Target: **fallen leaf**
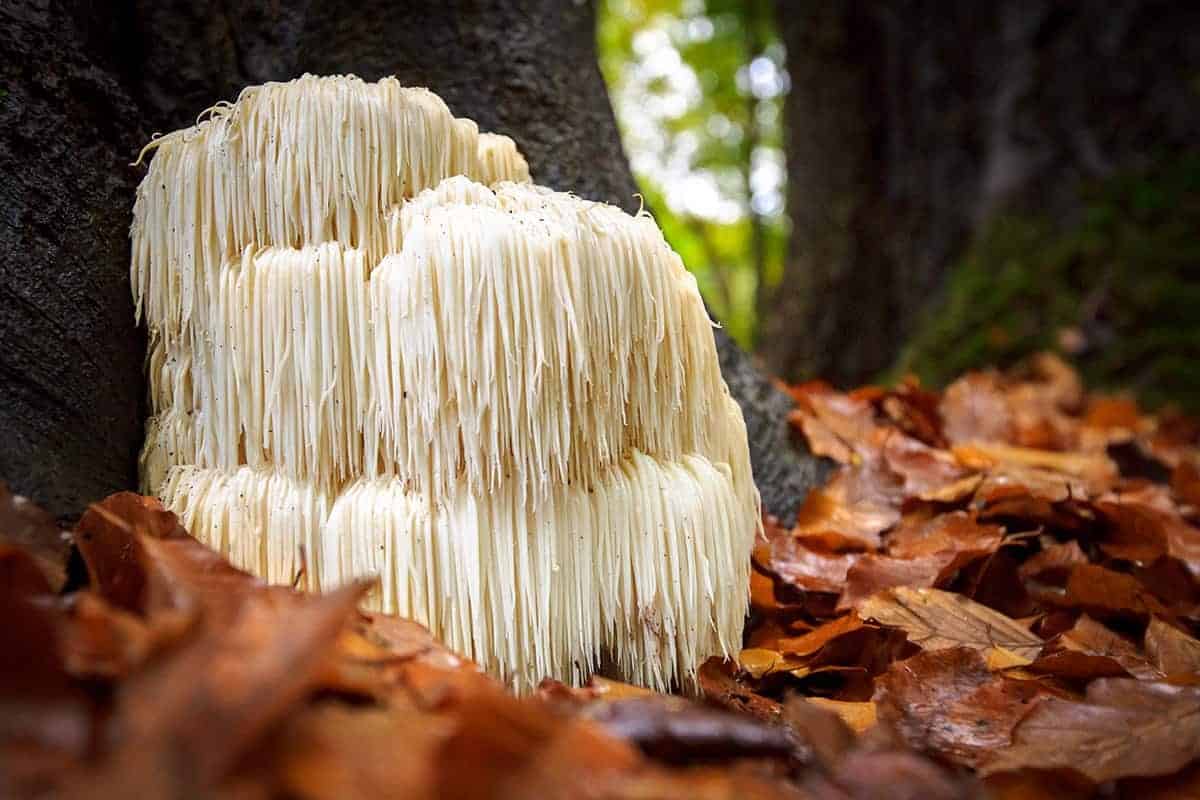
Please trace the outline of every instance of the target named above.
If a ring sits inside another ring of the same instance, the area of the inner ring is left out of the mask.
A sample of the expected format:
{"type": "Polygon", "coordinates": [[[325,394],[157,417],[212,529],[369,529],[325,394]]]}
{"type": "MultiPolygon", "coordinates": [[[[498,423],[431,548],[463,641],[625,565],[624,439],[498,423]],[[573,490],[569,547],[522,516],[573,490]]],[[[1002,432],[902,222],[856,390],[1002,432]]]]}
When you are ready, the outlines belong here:
{"type": "Polygon", "coordinates": [[[757,693],[737,679],[733,665],[721,658],[711,658],[699,668],[697,677],[699,686],[704,696],[719,706],[751,715],[768,722],[777,722],[782,714],[782,705],[757,693]]]}
{"type": "Polygon", "coordinates": [[[1181,460],[1174,469],[1171,476],[1171,490],[1180,503],[1191,507],[1200,511],[1200,468],[1194,460],[1181,460]]]}
{"type": "Polygon", "coordinates": [[[1152,618],[1145,633],[1144,646],[1147,655],[1165,676],[1200,676],[1200,641],[1190,636],[1158,618],[1152,618]]]}
{"type": "Polygon", "coordinates": [[[900,433],[891,432],[876,435],[880,440],[880,451],[882,459],[890,471],[903,478],[903,491],[910,496],[932,495],[950,491],[969,475],[952,454],[944,450],[933,448],[914,438],[900,433]]]}
{"type": "Polygon", "coordinates": [[[1075,773],[1059,770],[1031,770],[997,773],[986,777],[983,782],[988,791],[989,800],[1092,800],[1096,793],[1096,787],[1090,782],[1075,773]]]}
{"type": "Polygon", "coordinates": [[[837,714],[846,725],[857,734],[862,734],[874,727],[877,722],[877,710],[874,702],[858,702],[842,701],[819,697],[804,697],[803,701],[823,709],[837,714]]]}
{"type": "Polygon", "coordinates": [[[1079,478],[1099,486],[1109,485],[1117,477],[1117,470],[1111,459],[1101,454],[1056,452],[985,442],[977,442],[969,444],[957,445],[952,449],[953,454],[964,467],[984,471],[1007,466],[1022,468],[1042,469],[1079,478]]]}
{"type": "Polygon", "coordinates": [[[227,775],[258,737],[280,720],[317,687],[340,630],[347,622],[364,588],[354,584],[327,596],[306,596],[281,588],[245,596],[237,614],[224,624],[204,626],[170,660],[161,660],[123,682],[116,704],[116,724],[122,732],[120,745],[98,773],[88,778],[96,793],[117,796],[137,788],[152,796],[161,793],[180,763],[190,764],[189,779],[197,786],[213,786],[227,775]]]}
{"type": "Polygon", "coordinates": [[[0,647],[0,789],[18,794],[17,787],[38,785],[48,774],[60,769],[62,763],[85,757],[91,745],[92,723],[89,699],[67,671],[60,634],[61,613],[47,602],[50,583],[34,555],[7,545],[0,545],[0,622],[3,626],[4,647],[0,647]]]}
{"type": "Polygon", "coordinates": [[[1156,680],[1162,677],[1161,672],[1150,663],[1135,644],[1101,623],[1084,614],[1079,617],[1071,628],[1050,640],[1036,664],[1041,663],[1040,670],[1053,674],[1066,674],[1073,668],[1077,674],[1073,677],[1101,677],[1103,672],[1116,673],[1103,662],[1114,662],[1120,669],[1134,677],[1145,680],[1156,680]],[[1057,655],[1063,656],[1057,661],[1048,664],[1058,666],[1058,673],[1042,659],[1057,655]],[[1067,653],[1075,653],[1086,657],[1092,661],[1072,657],[1067,653]],[[1085,674],[1090,669],[1094,672],[1085,674]]]}
{"type": "Polygon", "coordinates": [[[762,648],[747,648],[740,651],[737,661],[740,668],[756,680],[760,680],[769,675],[803,668],[807,665],[800,659],[792,659],[775,650],[770,650],[762,648]]]}
{"type": "Polygon", "coordinates": [[[1001,389],[998,375],[994,372],[974,372],[966,375],[953,382],[944,392],[939,408],[944,424],[944,432],[947,439],[956,444],[971,441],[1007,442],[1012,440],[1014,430],[1007,399],[1001,389]]]}
{"type": "Polygon", "coordinates": [[[1043,696],[1045,690],[1035,682],[1013,680],[991,671],[979,651],[964,647],[951,647],[935,651],[926,651],[894,665],[878,681],[874,699],[880,721],[894,727],[909,745],[959,764],[972,767],[987,760],[993,752],[1008,745],[1013,727],[1043,696]]]}
{"type": "Polygon", "coordinates": [[[790,388],[797,405],[789,419],[805,433],[811,450],[817,455],[826,456],[844,464],[857,464],[875,458],[869,443],[876,428],[872,406],[868,399],[839,393],[822,384],[812,383],[790,388]]]}
{"type": "Polygon", "coordinates": [[[960,595],[935,589],[898,587],[877,594],[860,605],[858,613],[862,616],[904,630],[912,642],[929,651],[961,646],[969,647],[983,653],[999,647],[1031,661],[1036,658],[1043,644],[1043,640],[1010,618],[960,595]]]}
{"type": "Polygon", "coordinates": [[[825,487],[811,491],[798,513],[796,524],[792,531],[795,537],[816,537],[833,533],[850,544],[851,549],[877,549],[881,543],[880,534],[900,520],[899,498],[894,480],[879,469],[864,467],[851,467],[841,469],[825,487]]]}
{"type": "Polygon", "coordinates": [[[912,376],[908,376],[892,390],[886,393],[880,401],[879,406],[887,416],[900,430],[932,447],[944,448],[947,443],[942,433],[942,422],[939,410],[939,397],[937,393],[925,390],[912,376]]]}
{"type": "MultiPolygon", "coordinates": [[[[1104,552],[1113,557],[1144,564],[1149,563],[1171,551],[1170,539],[1177,535],[1170,532],[1172,526],[1179,525],[1189,528],[1183,520],[1148,505],[1131,502],[1100,501],[1095,505],[1109,524],[1103,540],[1100,545],[1104,552]]],[[[1186,530],[1182,536],[1195,535],[1200,538],[1200,531],[1186,530]]]]}
{"type": "Polygon", "coordinates": [[[1078,542],[1072,539],[1064,543],[1055,543],[1043,546],[1041,550],[1021,564],[1018,572],[1023,579],[1032,579],[1049,570],[1069,568],[1071,565],[1088,563],[1088,559],[1079,546],[1078,542]]]}
{"type": "Polygon", "coordinates": [[[1084,426],[1108,432],[1115,431],[1127,432],[1131,435],[1141,426],[1141,415],[1135,400],[1127,396],[1105,396],[1095,395],[1088,399],[1087,408],[1082,420],[1084,426]]]}
{"type": "Polygon", "coordinates": [[[973,516],[963,511],[952,511],[930,519],[897,526],[887,537],[887,551],[889,555],[904,559],[911,559],[947,551],[989,553],[997,549],[1003,540],[1004,528],[998,525],[979,523],[973,516]]]}
{"type": "Polygon", "coordinates": [[[1170,616],[1168,610],[1144,585],[1130,575],[1089,563],[1072,565],[1067,568],[1065,585],[1051,585],[1043,582],[1049,573],[1044,571],[1039,579],[1027,582],[1027,587],[1034,598],[1048,606],[1080,610],[1102,618],[1124,618],[1145,619],[1154,614],[1170,616]]]}
{"type": "Polygon", "coordinates": [[[943,574],[958,557],[954,552],[947,552],[912,558],[896,558],[871,554],[865,554],[852,565],[847,573],[845,587],[837,606],[838,610],[859,609],[866,600],[884,590],[895,587],[930,587],[935,585],[943,574]]]}
{"type": "Polygon", "coordinates": [[[784,705],[782,724],[802,746],[813,754],[817,765],[824,768],[830,768],[855,746],[856,741],[854,732],[840,716],[834,712],[797,695],[788,698],[784,705]]]}
{"type": "Polygon", "coordinates": [[[973,781],[953,776],[912,752],[898,749],[882,751],[860,748],[848,753],[837,765],[829,781],[833,786],[827,790],[822,777],[816,776],[804,785],[807,789],[814,783],[813,794],[823,800],[840,800],[848,796],[857,800],[870,800],[883,797],[893,800],[967,800],[981,796],[973,781]]]}
{"type": "Polygon", "coordinates": [[[674,764],[682,764],[694,761],[713,762],[760,757],[787,759],[793,753],[793,743],[783,729],[746,716],[702,706],[682,698],[658,695],[625,699],[589,706],[584,713],[585,717],[601,726],[607,733],[636,747],[654,760],[674,764]]]}
{"type": "Polygon", "coordinates": [[[1084,702],[1049,697],[1041,702],[1013,729],[1013,743],[981,767],[983,775],[1024,768],[1075,770],[1097,783],[1129,777],[1167,775],[1180,770],[1200,754],[1200,689],[1111,677],[1091,682],[1084,702]]]}
{"type": "Polygon", "coordinates": [[[841,593],[849,568],[862,555],[858,553],[832,553],[814,548],[814,544],[788,535],[771,539],[771,550],[768,568],[777,574],[785,583],[803,590],[828,593],[835,597],[841,593]]]}
{"type": "Polygon", "coordinates": [[[0,480],[0,546],[8,546],[25,552],[45,577],[48,584],[53,591],[59,591],[66,581],[66,570],[70,547],[70,538],[57,525],[53,516],[22,496],[13,494],[6,483],[0,480]]]}
{"type": "Polygon", "coordinates": [[[800,637],[793,637],[779,640],[778,645],[780,652],[799,658],[809,657],[815,654],[836,638],[861,630],[864,626],[863,621],[853,614],[848,614],[824,624],[800,637]]]}
{"type": "Polygon", "coordinates": [[[439,744],[452,732],[453,719],[424,712],[410,705],[393,708],[358,708],[326,701],[301,710],[292,717],[273,738],[270,748],[270,759],[280,795],[313,800],[359,797],[388,797],[425,798],[435,796],[436,783],[433,765],[439,744]]]}

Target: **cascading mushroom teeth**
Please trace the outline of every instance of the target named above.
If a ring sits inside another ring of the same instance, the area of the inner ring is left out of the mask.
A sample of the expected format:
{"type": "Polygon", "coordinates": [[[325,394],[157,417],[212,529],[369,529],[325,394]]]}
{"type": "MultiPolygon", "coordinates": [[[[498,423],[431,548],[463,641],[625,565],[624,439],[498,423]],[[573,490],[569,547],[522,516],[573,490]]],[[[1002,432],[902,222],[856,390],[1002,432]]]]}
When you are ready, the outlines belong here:
{"type": "Polygon", "coordinates": [[[658,688],[691,681],[704,658],[737,652],[748,601],[749,550],[760,519],[741,413],[721,378],[709,321],[692,279],[651,218],[532,185],[527,164],[510,138],[480,132],[429,91],[346,76],[304,78],[250,88],[195,127],[160,138],[134,207],[132,276],[136,308],[150,330],[147,364],[152,412],[140,464],[144,491],[158,493],[199,538],[268,580],[325,590],[366,574],[380,576],[368,604],[415,619],[520,691],[546,677],[583,682],[606,654],[628,680],[658,688]]]}

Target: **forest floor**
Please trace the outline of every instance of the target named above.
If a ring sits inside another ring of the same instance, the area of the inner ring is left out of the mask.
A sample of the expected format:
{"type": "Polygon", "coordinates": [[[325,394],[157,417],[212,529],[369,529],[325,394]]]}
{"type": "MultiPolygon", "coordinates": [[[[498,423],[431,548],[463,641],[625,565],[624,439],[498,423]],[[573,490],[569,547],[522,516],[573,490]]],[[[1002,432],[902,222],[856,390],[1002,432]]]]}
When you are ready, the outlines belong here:
{"type": "Polygon", "coordinates": [[[1200,449],[1200,424],[1171,411],[1149,414],[1124,397],[1088,395],[1074,371],[1044,355],[1011,372],[970,372],[938,394],[909,382],[842,393],[819,383],[788,387],[797,404],[792,423],[813,451],[840,464],[826,485],[812,492],[790,531],[768,520],[754,559],[751,617],[737,661],[710,660],[699,671],[699,699],[661,695],[598,677],[581,690],[546,680],[535,697],[516,698],[412,622],[356,610],[363,586],[317,596],[262,584],[192,539],[156,501],[126,492],[93,505],[66,541],[47,514],[0,490],[0,795],[67,797],[480,797],[755,798],[1180,797],[1200,795],[1200,449]]]}

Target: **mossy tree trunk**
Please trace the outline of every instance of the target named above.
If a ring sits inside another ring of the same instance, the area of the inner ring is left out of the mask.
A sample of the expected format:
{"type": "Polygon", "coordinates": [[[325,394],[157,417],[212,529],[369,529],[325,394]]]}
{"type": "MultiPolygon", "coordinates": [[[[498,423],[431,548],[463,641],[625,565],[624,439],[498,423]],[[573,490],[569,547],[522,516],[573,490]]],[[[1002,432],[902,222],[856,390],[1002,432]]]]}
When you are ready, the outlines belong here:
{"type": "Polygon", "coordinates": [[[1079,185],[1194,147],[1200,119],[1196,77],[1200,72],[1200,5],[1153,0],[1061,3],[1056,0],[899,0],[777,0],[777,15],[787,51],[791,90],[785,106],[792,243],[784,280],[766,304],[761,351],[773,371],[792,379],[820,376],[848,385],[868,380],[890,365],[940,294],[949,268],[999,210],[1035,211],[1065,222],[1079,211],[1079,185]]]}
{"type": "MultiPolygon", "coordinates": [[[[0,198],[0,294],[0,478],[65,516],[110,491],[133,486],[143,418],[142,336],[134,326],[129,290],[127,230],[139,171],[128,166],[151,133],[184,127],[214,101],[232,99],[247,85],[312,73],[353,73],[369,80],[394,73],[404,84],[428,86],[443,97],[455,113],[517,140],[538,182],[634,210],[636,186],[626,161],[594,51],[594,9],[590,3],[561,0],[315,0],[281,3],[270,0],[168,0],[103,4],[23,0],[0,7],[5,77],[0,109],[0,168],[7,177],[0,198]]],[[[789,449],[785,419],[787,403],[726,337],[717,338],[730,385],[746,411],[756,469],[769,511],[789,517],[818,470],[814,461],[789,449]]]]}

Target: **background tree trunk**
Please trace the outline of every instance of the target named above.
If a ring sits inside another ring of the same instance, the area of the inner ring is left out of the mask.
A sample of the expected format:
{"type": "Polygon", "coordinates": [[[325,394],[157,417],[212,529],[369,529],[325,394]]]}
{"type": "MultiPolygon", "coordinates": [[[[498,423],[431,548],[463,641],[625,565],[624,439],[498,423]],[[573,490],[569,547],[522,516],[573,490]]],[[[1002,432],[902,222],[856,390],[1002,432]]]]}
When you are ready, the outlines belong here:
{"type": "Polygon", "coordinates": [[[948,268],[967,243],[1000,209],[1035,210],[1063,220],[1078,212],[1079,181],[1109,175],[1193,145],[1200,118],[1194,79],[1200,70],[1200,6],[1159,0],[1061,3],[1054,0],[967,0],[950,4],[931,0],[836,0],[827,3],[777,0],[777,16],[786,46],[791,87],[785,106],[792,243],[784,280],[767,304],[761,350],[773,372],[790,379],[819,376],[854,385],[889,367],[940,290],[948,268]]]}
{"type": "MultiPolygon", "coordinates": [[[[110,491],[135,485],[135,463],[143,420],[142,334],[134,327],[128,280],[128,225],[139,171],[128,166],[152,131],[168,131],[191,124],[198,113],[218,100],[233,99],[244,86],[311,73],[353,73],[370,80],[394,73],[404,84],[429,86],[459,115],[474,118],[483,129],[511,135],[528,158],[535,181],[634,210],[636,186],[623,152],[594,49],[594,9],[590,3],[562,1],[316,0],[282,3],[271,0],[176,0],[95,4],[26,0],[0,8],[6,90],[0,110],[0,169],[8,176],[0,196],[0,278],[0,476],[62,516],[110,491]]],[[[729,384],[746,411],[755,468],[768,510],[788,519],[821,468],[817,462],[790,447],[785,417],[789,403],[720,331],[718,345],[729,384]]]]}

